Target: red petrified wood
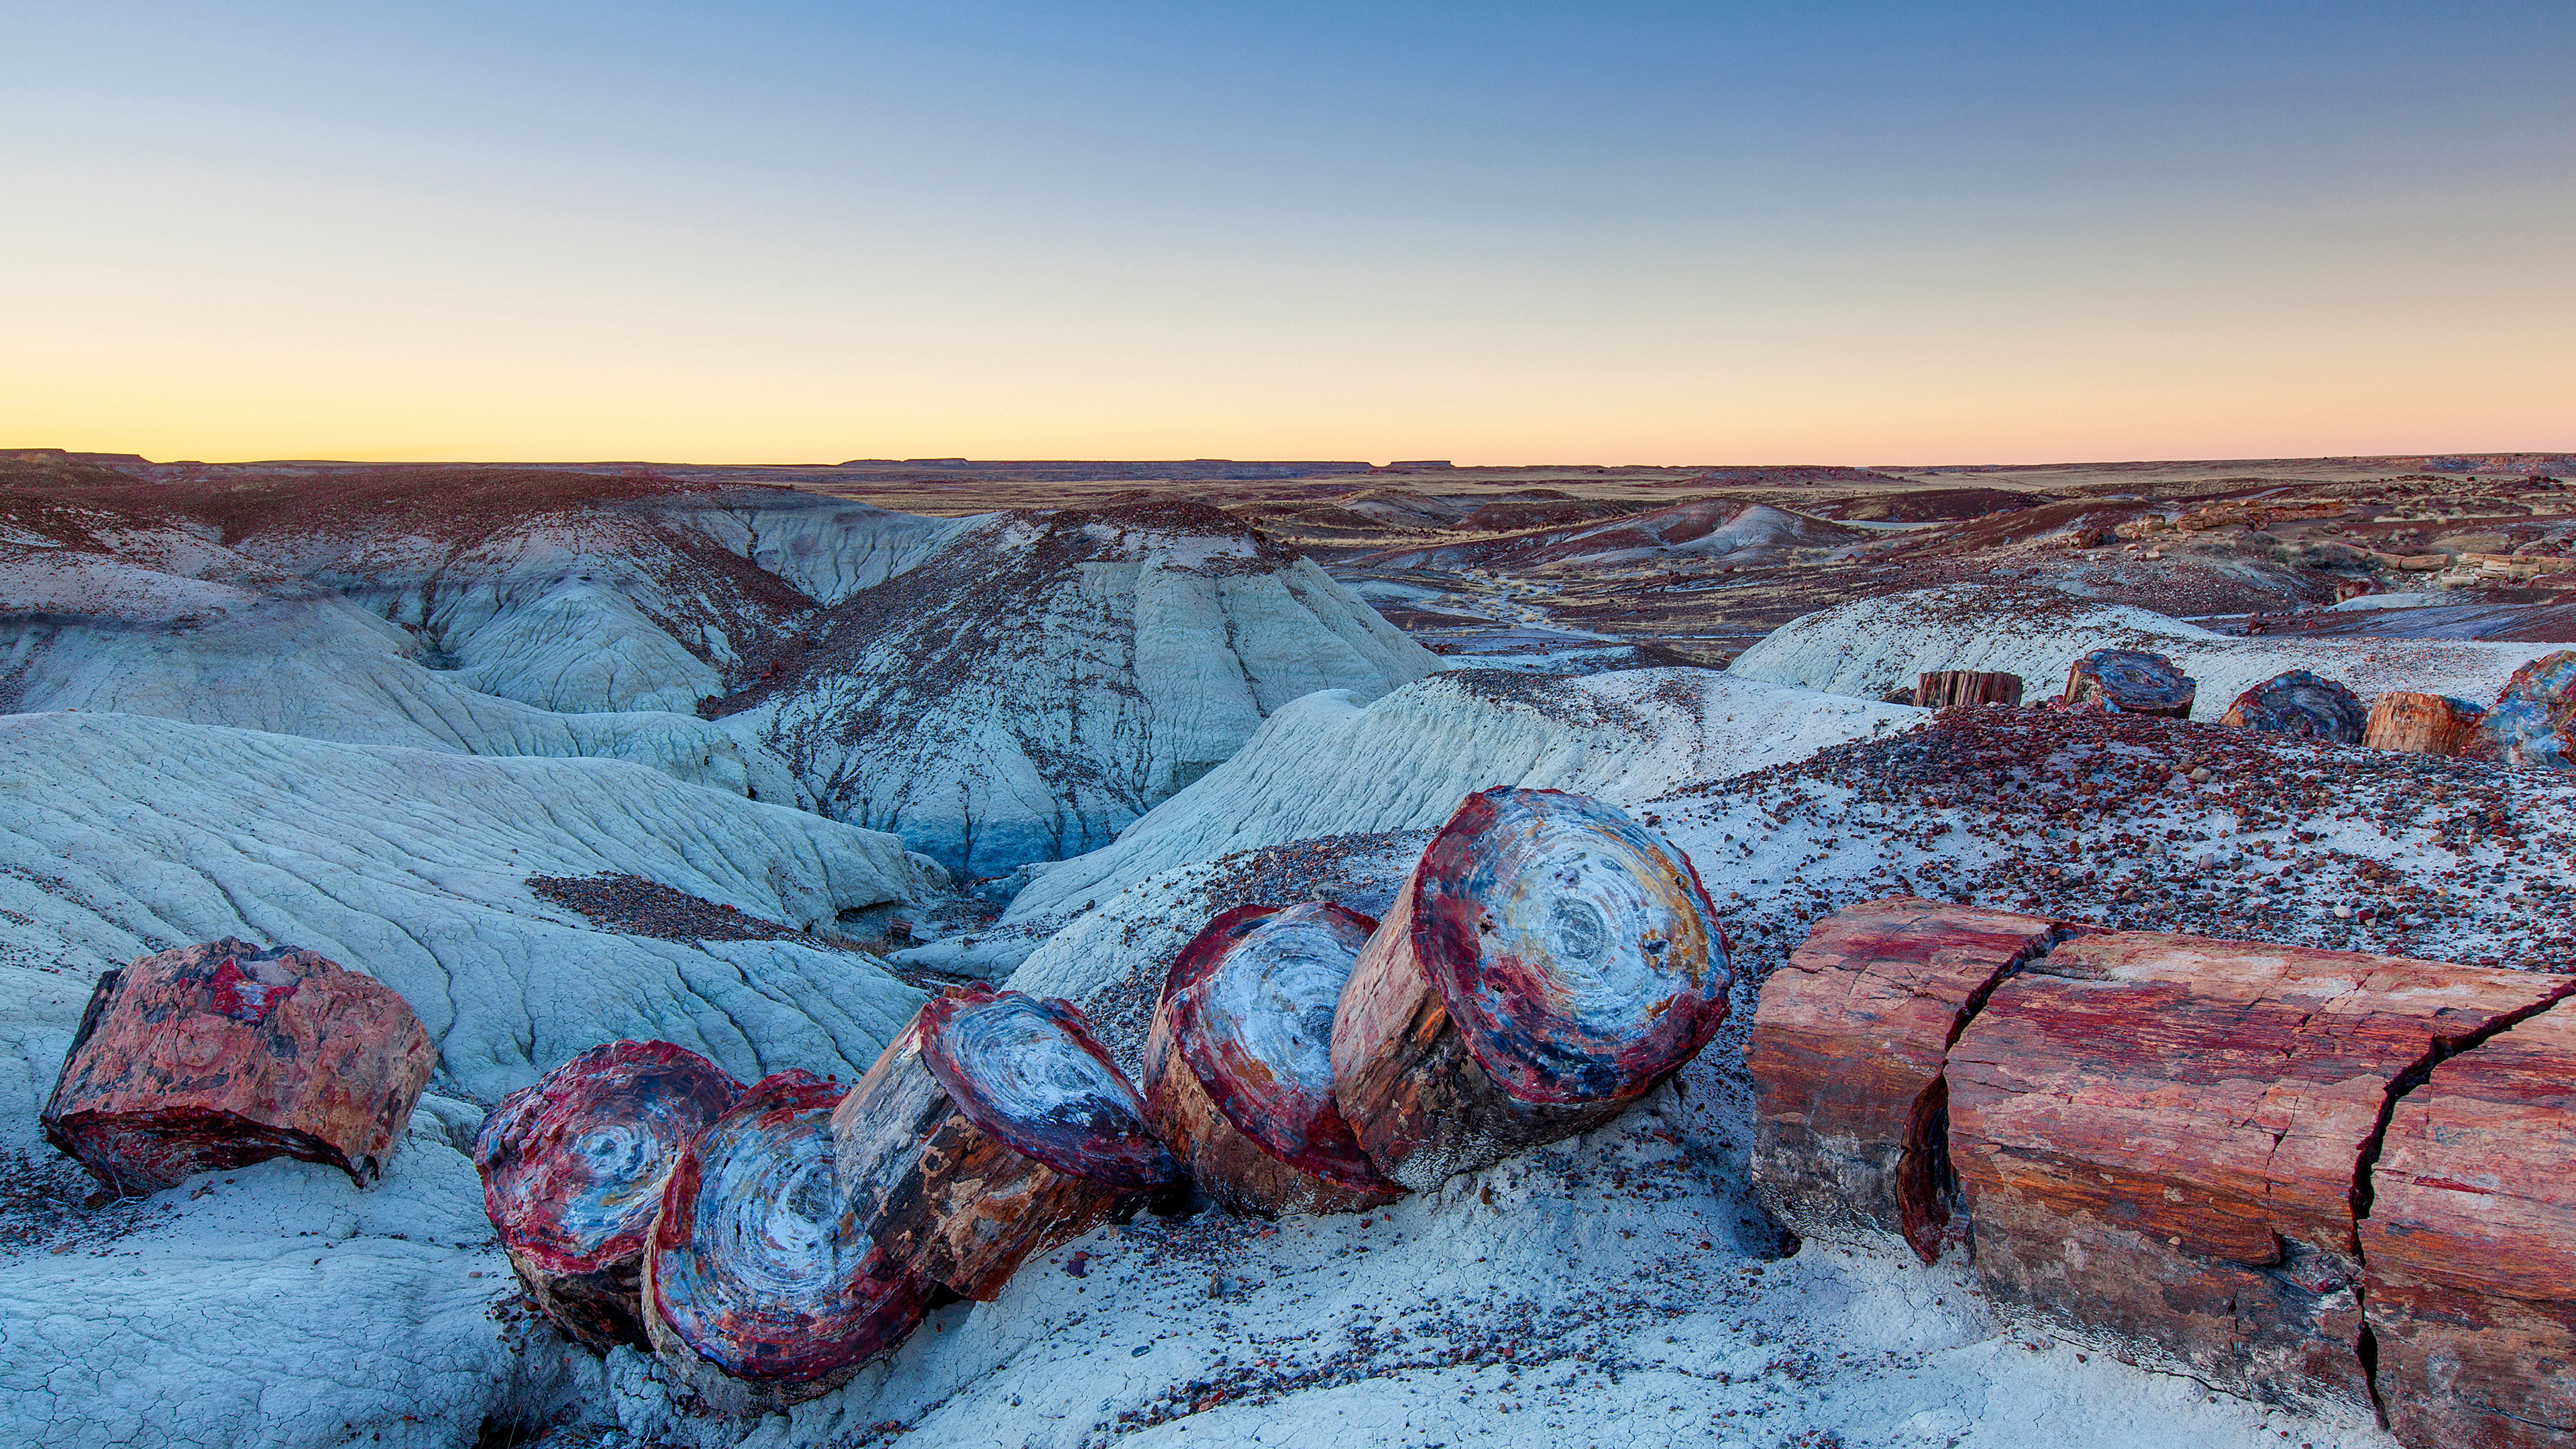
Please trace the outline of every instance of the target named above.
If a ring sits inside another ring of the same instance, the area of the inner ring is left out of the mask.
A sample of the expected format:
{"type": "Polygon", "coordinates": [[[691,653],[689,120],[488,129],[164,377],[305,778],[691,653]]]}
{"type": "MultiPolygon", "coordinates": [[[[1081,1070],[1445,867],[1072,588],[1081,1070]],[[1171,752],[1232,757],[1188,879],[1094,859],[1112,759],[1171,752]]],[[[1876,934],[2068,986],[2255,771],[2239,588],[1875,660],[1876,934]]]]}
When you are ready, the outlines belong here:
{"type": "Polygon", "coordinates": [[[1972,1217],[1976,1271],[1998,1309],[2100,1344],[2118,1355],[2270,1402],[2366,1405],[2352,1193],[2392,1082],[2548,1000],[2564,979],[2388,957],[2144,933],[2078,935],[2001,984],[1949,1053],[1951,1154],[1972,1217]]]}
{"type": "Polygon", "coordinates": [[[2188,719],[2196,696],[2196,681],[2183,674],[2168,658],[2151,652],[2111,648],[2090,652],[2071,665],[2063,697],[2068,706],[2092,702],[2128,713],[2188,719]]]}
{"type": "Polygon", "coordinates": [[[905,1337],[921,1318],[932,1285],[892,1261],[845,1210],[833,1163],[830,1118],[841,1089],[798,1069],[763,1078],[682,1150],[666,1180],[644,1263],[643,1296],[648,1336],[659,1358],[681,1381],[721,1412],[746,1412],[794,1404],[830,1391],[905,1337]]]}
{"type": "Polygon", "coordinates": [[[2359,1228],[2366,1262],[2364,1312],[2376,1332],[2379,1395],[2393,1430],[2409,1444],[2475,1446],[2479,1449],[2562,1449],[2576,1442],[2576,1001],[2566,1001],[2435,1067],[2424,1084],[2396,1101],[2359,1228]]]}
{"type": "Polygon", "coordinates": [[[307,950],[259,948],[230,938],[149,955],[100,979],[41,1119],[46,1137],[119,1194],[140,1195],[176,1184],[195,1172],[237,1167],[283,1154],[340,1168],[361,1184],[377,1176],[425,1085],[436,1057],[423,1027],[397,992],[307,950]]]}
{"type": "Polygon", "coordinates": [[[1147,1123],[1144,1101],[1092,1038],[1078,1008],[1061,1000],[973,990],[930,1001],[886,1050],[830,1119],[839,1174],[849,1211],[894,1263],[972,1299],[990,1300],[1025,1258],[1083,1234],[1133,1196],[1172,1185],[1179,1168],[1147,1123]]]}
{"type": "Polygon", "coordinates": [[[1902,897],[1856,905],[1825,920],[1764,984],[1745,1049],[1757,1113],[1751,1170],[1765,1202],[1784,1222],[1808,1235],[1849,1235],[1855,1228],[1902,1234],[1926,1262],[1936,1259],[1951,1218],[1953,1190],[1946,1157],[1947,1087],[1942,1073],[1948,1049],[2002,978],[2072,934],[2067,923],[1975,907],[1902,897]]]}
{"type": "Polygon", "coordinates": [[[1220,914],[1184,949],[1166,978],[1145,1053],[1145,1093],[1153,1119],[1176,1157],[1211,1197],[1231,1210],[1260,1213],[1354,1211],[1391,1203],[1403,1190],[1381,1178],[1362,1151],[1333,1094],[1330,1049],[1336,1004],[1377,922],[1333,904],[1312,902],[1286,907],[1248,905],[1220,914]]]}
{"type": "Polygon", "coordinates": [[[668,1042],[617,1041],[580,1053],[504,1101],[487,1117],[475,1141],[474,1159],[483,1180],[487,1212],[530,1298],[573,1337],[602,1352],[619,1343],[646,1345],[640,1302],[640,1265],[666,1177],[684,1145],[736,1103],[742,1085],[701,1056],[668,1042]]]}
{"type": "Polygon", "coordinates": [[[2466,701],[2431,694],[2394,691],[2381,695],[2373,702],[2365,726],[2362,743],[2369,748],[2401,752],[2447,755],[2458,754],[2485,711],[2466,701]]]}
{"type": "Polygon", "coordinates": [[[2024,681],[2015,673],[1949,670],[1921,672],[1911,702],[1919,707],[1940,708],[1962,705],[1992,703],[2018,706],[2023,695],[2024,681]]]}
{"type": "Polygon", "coordinates": [[[1330,1056],[1336,1097],[1369,1158],[1395,1183],[1417,1189],[1605,1122],[1691,1058],[1722,1022],[1731,975],[1714,911],[1686,859],[1612,806],[1552,790],[1494,789],[1469,796],[1430,845],[1358,961],[1337,1011],[1330,1056]]]}

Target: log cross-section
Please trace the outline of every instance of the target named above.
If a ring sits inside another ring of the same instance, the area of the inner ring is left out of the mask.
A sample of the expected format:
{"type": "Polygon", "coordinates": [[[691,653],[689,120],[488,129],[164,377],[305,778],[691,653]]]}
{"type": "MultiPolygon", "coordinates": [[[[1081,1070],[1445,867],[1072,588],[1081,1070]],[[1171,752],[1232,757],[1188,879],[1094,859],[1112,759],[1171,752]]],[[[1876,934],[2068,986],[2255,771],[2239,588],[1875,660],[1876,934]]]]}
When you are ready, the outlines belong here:
{"type": "Polygon", "coordinates": [[[2228,726],[2350,745],[2362,743],[2370,717],[2352,691],[2342,684],[2303,669],[2293,669],[2268,678],[2240,693],[2219,721],[2228,726]]]}
{"type": "Polygon", "coordinates": [[[833,1147],[850,1210],[895,1262],[970,1299],[991,1300],[1025,1258],[1082,1235],[1132,1198],[1174,1185],[1180,1170],[1146,1120],[1145,1102],[1092,1037],[1078,1008],[1061,1000],[977,990],[934,999],[899,1034],[832,1116],[833,1147]]]}
{"type": "Polygon", "coordinates": [[[1260,1213],[1357,1211],[1390,1203],[1403,1189],[1379,1176],[1344,1117],[1333,1091],[1330,1048],[1337,1002],[1377,922],[1335,904],[1312,901],[1292,906],[1246,905],[1220,914],[1182,951],[1166,978],[1145,1052],[1145,1092],[1154,1121],[1195,1182],[1221,1205],[1235,1211],[1260,1213]]]}
{"type": "Polygon", "coordinates": [[[2108,648],[2090,652],[2071,664],[2063,696],[2066,705],[2096,704],[2125,713],[2188,719],[2196,697],[2196,683],[2162,655],[2140,650],[2108,648]]]}
{"type": "Polygon", "coordinates": [[[1469,796],[1428,847],[1360,957],[1337,1010],[1331,1052],[1336,1097],[1368,1156],[1389,1180],[1415,1190],[1607,1121],[1692,1057],[1723,1021],[1732,976],[1713,908],[1686,858],[1615,808],[1585,797],[1547,790],[1492,789],[1469,796]]]}

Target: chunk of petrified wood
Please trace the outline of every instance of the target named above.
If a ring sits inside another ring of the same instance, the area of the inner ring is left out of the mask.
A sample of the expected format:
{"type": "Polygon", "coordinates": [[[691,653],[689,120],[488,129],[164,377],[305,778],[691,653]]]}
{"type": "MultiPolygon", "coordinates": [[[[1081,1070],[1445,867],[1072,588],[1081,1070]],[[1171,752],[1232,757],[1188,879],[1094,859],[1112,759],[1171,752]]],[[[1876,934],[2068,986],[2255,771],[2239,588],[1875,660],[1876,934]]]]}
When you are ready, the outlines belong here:
{"type": "Polygon", "coordinates": [[[2163,656],[2145,651],[2112,648],[2093,651],[2078,659],[2070,668],[2063,696],[2067,706],[2094,703],[2126,713],[2188,719],[2196,696],[2196,683],[2163,656]]]}
{"type": "Polygon", "coordinates": [[[1855,905],[1817,924],[1808,938],[1764,984],[1745,1050],[1757,1114],[1751,1165],[1755,1185],[1773,1214],[1805,1235],[1849,1235],[1855,1228],[1902,1235],[1927,1263],[1937,1258],[1953,1215],[1955,1191],[1946,1156],[1947,1088],[1942,1069],[1950,1046],[2002,979],[2073,933],[2068,923],[1969,906],[1901,897],[1855,905]]]}
{"type": "Polygon", "coordinates": [[[2493,707],[2486,712],[2464,744],[2463,752],[2509,764],[2576,769],[2576,650],[2560,650],[2525,663],[2510,676],[2493,707]]]}
{"type": "Polygon", "coordinates": [[[2266,1402],[2366,1405],[2352,1193],[2392,1081],[2548,999],[2563,979],[2374,955],[2140,933],[2078,935],[2001,984],[1949,1053],[1950,1151],[1972,1219],[1976,1272],[1996,1307],[2150,1367],[2167,1368],[2266,1402]]]}
{"type": "Polygon", "coordinates": [[[620,1342],[646,1346],[640,1303],[641,1261],[666,1179],[683,1146],[736,1103],[743,1087],[705,1058],[668,1042],[618,1041],[584,1051],[504,1100],[485,1120],[474,1141],[474,1160],[483,1182],[487,1213],[529,1297],[571,1336],[602,1353],[620,1342]]]}
{"type": "Polygon", "coordinates": [[[1182,952],[1167,975],[1145,1051],[1144,1090],[1153,1121],[1195,1182],[1230,1210],[1261,1213],[1353,1211],[1384,1205],[1402,1193],[1370,1163],[1334,1097],[1330,1053],[1336,1004],[1377,922],[1332,903],[1312,902],[1286,907],[1247,904],[1218,915],[1182,952]]]}
{"type": "Polygon", "coordinates": [[[2365,1312],[2377,1342],[2379,1395],[2393,1430],[2408,1444],[2523,1449],[2576,1445],[2576,1001],[2566,1001],[2435,1067],[2426,1082],[2395,1102],[2359,1228],[2365,1261],[2365,1312]]]}
{"type": "Polygon", "coordinates": [[[2355,694],[2344,685],[2301,668],[2282,672],[2245,690],[2232,703],[2220,721],[2224,725],[2344,744],[2361,744],[2369,717],[2355,694]]]}
{"type": "Polygon", "coordinates": [[[1363,952],[1338,1007],[1330,1052],[1336,1097],[1368,1156],[1388,1180],[1416,1189],[1605,1122],[1691,1058],[1721,1024],[1732,976],[1713,908],[1687,859],[1617,809],[1586,797],[1545,790],[1493,789],[1469,796],[1426,850],[1363,952]]]}
{"type": "Polygon", "coordinates": [[[834,1148],[850,1210],[893,1261],[970,1299],[991,1300],[1026,1257],[1079,1237],[1136,1195],[1172,1185],[1180,1171],[1146,1120],[1145,1102],[1092,1037],[1072,1003],[1020,993],[970,990],[928,1002],[832,1115],[834,1148]]]}
{"type": "Polygon", "coordinates": [[[2467,701],[2432,694],[2394,691],[2376,697],[2366,721],[2362,743],[2369,748],[2401,752],[2449,755],[2458,754],[2485,711],[2467,701]]]}
{"type": "Polygon", "coordinates": [[[932,1285],[890,1258],[849,1212],[837,1184],[829,1119],[843,1092],[837,1085],[793,1069],[761,1080],[681,1150],[667,1178],[645,1258],[643,1292],[647,1332],[655,1352],[675,1376],[719,1411],[735,1413],[786,1406],[826,1393],[905,1338],[923,1314],[932,1285]]]}
{"type": "Polygon", "coordinates": [[[2021,701],[2025,683],[2019,675],[2008,672],[1953,671],[1923,672],[1910,702],[1916,706],[1934,708],[1973,704],[1994,703],[2017,706],[2021,701]]]}
{"type": "Polygon", "coordinates": [[[308,950],[260,948],[232,938],[149,955],[100,978],[42,1116],[44,1135],[120,1195],[146,1195],[202,1171],[233,1168],[281,1155],[338,1167],[362,1185],[378,1175],[433,1070],[436,1055],[420,1022],[397,992],[308,950]]]}

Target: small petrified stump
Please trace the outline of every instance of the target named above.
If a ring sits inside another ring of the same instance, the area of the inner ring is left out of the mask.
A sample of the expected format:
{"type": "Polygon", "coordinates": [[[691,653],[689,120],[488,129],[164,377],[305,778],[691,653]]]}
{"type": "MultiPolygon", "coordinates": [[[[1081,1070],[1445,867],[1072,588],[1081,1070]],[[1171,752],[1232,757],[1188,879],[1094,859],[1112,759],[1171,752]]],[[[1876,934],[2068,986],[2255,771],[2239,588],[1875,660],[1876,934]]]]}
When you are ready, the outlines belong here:
{"type": "Polygon", "coordinates": [[[2260,682],[2239,695],[2220,720],[2224,725],[2344,744],[2362,744],[2369,715],[2348,687],[2304,669],[2293,669],[2260,682]]]}
{"type": "Polygon", "coordinates": [[[2145,651],[2112,648],[2092,651],[2071,665],[2063,697],[2068,707],[2093,703],[2125,713],[2188,719],[2196,696],[2196,683],[2163,656],[2145,651]]]}
{"type": "Polygon", "coordinates": [[[920,1320],[933,1285],[891,1260],[846,1208],[836,1181],[830,1118],[843,1093],[837,1085],[793,1069],[763,1079],[681,1150],[667,1178],[645,1258],[643,1288],[646,1328],[655,1353],[676,1377],[722,1412],[743,1412],[787,1406],[826,1393],[901,1341],[920,1320]]]}
{"type": "Polygon", "coordinates": [[[1470,795],[1431,843],[1363,952],[1338,1007],[1330,1053],[1336,1097],[1367,1154],[1387,1179],[1414,1190],[1606,1121],[1692,1057],[1722,1022],[1731,978],[1725,943],[1704,890],[1685,858],[1613,807],[1584,797],[1547,790],[1495,789],[1470,795]]]}
{"type": "Polygon", "coordinates": [[[1998,1311],[2267,1403],[2368,1405],[2352,1195],[2393,1081],[2550,999],[2563,979],[2390,957],[2139,933],[2078,935],[2001,984],[1949,1053],[1950,1153],[1971,1213],[1976,1273],[1998,1311]]]}
{"type": "Polygon", "coordinates": [[[2524,664],[2510,676],[2496,703],[2486,712],[2464,745],[2464,751],[2508,764],[2576,769],[2576,650],[2560,650],[2524,664]]]}
{"type": "Polygon", "coordinates": [[[229,938],[149,955],[100,978],[41,1119],[45,1136],[117,1193],[134,1197],[171,1186],[197,1172],[234,1168],[282,1155],[338,1167],[361,1185],[377,1177],[435,1065],[435,1053],[420,1022],[397,992],[308,950],[260,948],[229,938]]]}
{"type": "Polygon", "coordinates": [[[2016,706],[2021,702],[2025,682],[2019,675],[2008,672],[1951,671],[1922,672],[1910,702],[1916,706],[1932,708],[1991,703],[2016,706]]]}
{"type": "Polygon", "coordinates": [[[2362,743],[2369,748],[2401,752],[2447,755],[2459,754],[2485,712],[2479,706],[2462,700],[2432,694],[2392,691],[2375,698],[2365,725],[2362,743]]]}
{"type": "Polygon", "coordinates": [[[1336,1005],[1377,922],[1331,903],[1312,902],[1286,907],[1248,904],[1218,915],[1180,954],[1166,978],[1145,1052],[1145,1093],[1153,1120],[1191,1177],[1222,1205],[1234,1211],[1262,1213],[1355,1211],[1391,1203],[1403,1190],[1380,1177],[1342,1113],[1332,1087],[1331,1044],[1336,1005]]]}
{"type": "Polygon", "coordinates": [[[483,1182],[487,1212],[527,1293],[551,1319],[578,1340],[602,1353],[620,1343],[647,1346],[640,1299],[642,1258],[667,1176],[685,1144],[737,1103],[742,1085],[703,1057],[668,1042],[618,1041],[584,1051],[504,1100],[485,1120],[474,1142],[474,1160],[483,1182]]]}
{"type": "Polygon", "coordinates": [[[886,1050],[831,1117],[834,1149],[850,1211],[888,1255],[888,1261],[973,1300],[993,1299],[1023,1259],[1086,1233],[1135,1195],[1171,1186],[1180,1171],[1146,1120],[1145,1102],[1092,1037],[1072,1003],[1019,993],[970,990],[930,1001],[886,1050]]]}
{"type": "Polygon", "coordinates": [[[2378,1393],[2392,1428],[2407,1444],[2512,1449],[2561,1449],[2576,1442],[2576,1002],[2564,1002],[2435,1067],[2424,1084],[2396,1101],[2371,1180],[2360,1233],[2366,1264],[2365,1310],[2378,1347],[2378,1393]]]}
{"type": "Polygon", "coordinates": [[[2001,980],[2073,933],[2068,923],[1976,907],[1903,897],[1855,905],[1823,921],[1763,987],[1745,1050],[1757,1114],[1751,1164],[1755,1185],[1773,1214],[1805,1235],[1849,1236],[1855,1228],[1902,1235],[1926,1262],[1936,1260],[1953,1214],[1955,1191],[1946,1154],[1948,1091],[1942,1069],[1950,1046],[2001,980]]]}

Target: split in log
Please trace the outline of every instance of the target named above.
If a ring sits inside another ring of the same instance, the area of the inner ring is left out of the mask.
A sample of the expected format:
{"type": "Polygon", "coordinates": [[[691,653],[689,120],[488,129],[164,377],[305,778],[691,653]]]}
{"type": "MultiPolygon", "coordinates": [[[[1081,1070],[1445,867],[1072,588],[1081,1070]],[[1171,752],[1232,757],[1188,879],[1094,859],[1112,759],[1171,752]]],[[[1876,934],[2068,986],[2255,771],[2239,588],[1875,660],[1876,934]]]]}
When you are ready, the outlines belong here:
{"type": "Polygon", "coordinates": [[[1547,790],[1495,789],[1470,795],[1431,843],[1363,952],[1337,1010],[1330,1053],[1336,1098],[1366,1153],[1388,1180],[1415,1189],[1605,1122],[1691,1058],[1723,1021],[1731,972],[1713,909],[1688,860],[1613,807],[1584,797],[1547,790]]]}
{"type": "Polygon", "coordinates": [[[666,1180],[644,1263],[645,1328],[657,1356],[680,1381],[721,1412],[738,1413],[783,1407],[829,1392],[908,1335],[924,1312],[933,1285],[893,1262],[846,1210],[837,1186],[829,1118],[842,1095],[839,1086],[795,1069],[764,1078],[682,1149],[666,1180]]]}
{"type": "Polygon", "coordinates": [[[2576,650],[2560,650],[2525,663],[2510,676],[2497,701],[2481,719],[2466,747],[2469,753],[2508,764],[2576,769],[2576,650]]]}
{"type": "Polygon", "coordinates": [[[991,1300],[1025,1258],[1081,1236],[1137,1195],[1173,1186],[1180,1171],[1147,1122],[1144,1101],[1093,1039],[1078,1008],[1061,1000],[977,990],[956,993],[927,1003],[832,1115],[833,1147],[850,1212],[888,1256],[888,1261],[974,1300],[991,1300]]]}
{"type": "Polygon", "coordinates": [[[2376,1385],[2391,1427],[2409,1445],[2477,1446],[2481,1449],[2562,1449],[2576,1441],[2576,1002],[2564,1002],[2433,1068],[2423,1085],[2396,1100],[2371,1177],[2359,1233],[2365,1261],[2365,1310],[2377,1343],[2376,1385]]]}
{"type": "Polygon", "coordinates": [[[2350,745],[2362,743],[2369,717],[2357,697],[2346,686],[2303,669],[2291,669],[2255,685],[2238,695],[2220,721],[2224,725],[2350,745]]]}
{"type": "Polygon", "coordinates": [[[2468,701],[2430,694],[2394,691],[2376,697],[2366,723],[2362,743],[2371,749],[2450,756],[2461,752],[2485,711],[2468,701]]]}
{"type": "Polygon", "coordinates": [[[2267,944],[2132,933],[2078,935],[2001,984],[1949,1053],[1950,1153],[1971,1216],[1976,1273],[1995,1308],[2150,1367],[2169,1369],[2265,1402],[2368,1407],[2353,1197],[2392,1082],[2546,1001],[2566,982],[2526,973],[2267,944]]]}
{"type": "Polygon", "coordinates": [[[1922,672],[1910,702],[1916,706],[1932,708],[1991,703],[2019,706],[2025,683],[2019,675],[2007,672],[1951,671],[1922,672]]]}
{"type": "Polygon", "coordinates": [[[1145,1052],[1145,1093],[1153,1119],[1193,1180],[1230,1211],[1265,1213],[1359,1211],[1392,1202],[1403,1190],[1379,1176],[1344,1117],[1332,1090],[1331,1041],[1336,1005],[1377,922],[1333,904],[1313,902],[1286,907],[1243,905],[1218,916],[1182,951],[1166,978],[1145,1052]]]}
{"type": "Polygon", "coordinates": [[[1825,920],[1764,984],[1745,1050],[1757,1114],[1751,1165],[1755,1186],[1774,1215],[1806,1236],[1851,1237],[1856,1229],[1901,1234],[1927,1263],[1936,1260],[1952,1220],[1956,1190],[1946,1156],[1947,1090],[1942,1068],[1949,1048],[2003,978],[2073,934],[2064,922],[1912,897],[1857,904],[1825,920]]]}
{"type": "Polygon", "coordinates": [[[118,1194],[136,1196],[169,1187],[198,1172],[234,1168],[282,1155],[340,1168],[362,1186],[379,1174],[427,1081],[436,1057],[423,1026],[392,989],[306,950],[260,948],[230,938],[149,955],[100,978],[42,1116],[44,1135],[118,1194]]]}
{"type": "Polygon", "coordinates": [[[2090,652],[2071,665],[2062,699],[2069,707],[2093,703],[2125,713],[2188,719],[2196,696],[2196,682],[2161,655],[2143,651],[2111,648],[2090,652]]]}
{"type": "Polygon", "coordinates": [[[572,1337],[601,1353],[620,1343],[648,1346],[641,1317],[641,1263],[667,1175],[684,1145],[737,1103],[741,1084],[701,1056],[668,1042],[618,1041],[584,1051],[502,1101],[477,1132],[473,1156],[484,1186],[486,1211],[531,1300],[572,1337]]]}

